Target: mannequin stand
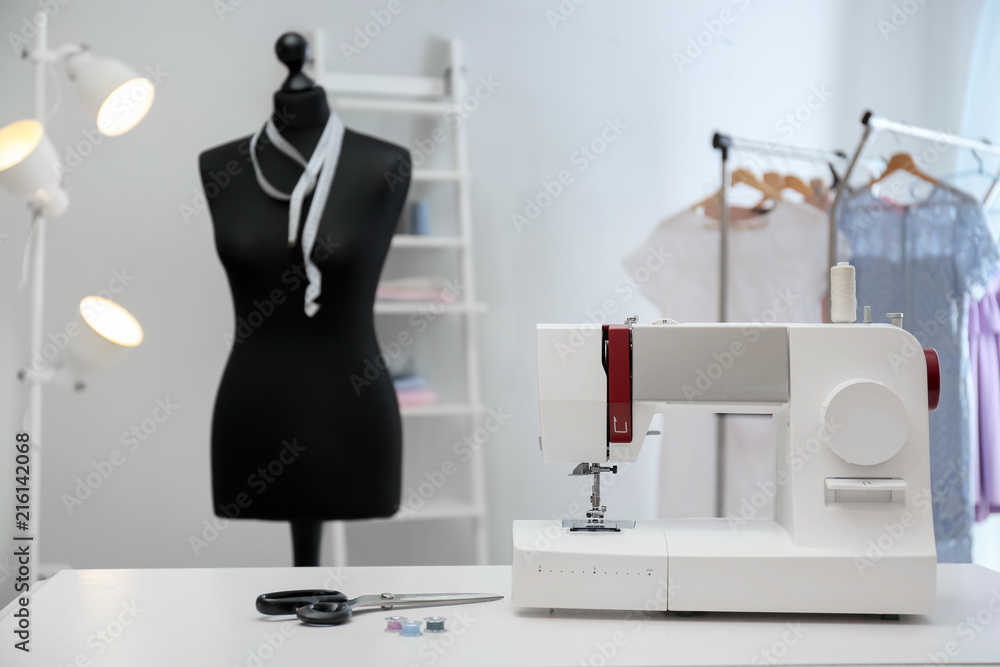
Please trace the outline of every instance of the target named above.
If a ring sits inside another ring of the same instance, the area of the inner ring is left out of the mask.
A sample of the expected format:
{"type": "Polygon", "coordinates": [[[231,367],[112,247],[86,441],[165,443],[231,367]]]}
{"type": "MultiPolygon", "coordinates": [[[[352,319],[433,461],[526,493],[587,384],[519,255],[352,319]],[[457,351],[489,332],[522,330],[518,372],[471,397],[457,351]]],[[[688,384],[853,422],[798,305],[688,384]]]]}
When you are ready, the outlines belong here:
{"type": "Polygon", "coordinates": [[[318,520],[295,520],[290,522],[291,526],[293,549],[293,563],[295,567],[318,567],[320,563],[320,551],[323,523],[318,520]]]}

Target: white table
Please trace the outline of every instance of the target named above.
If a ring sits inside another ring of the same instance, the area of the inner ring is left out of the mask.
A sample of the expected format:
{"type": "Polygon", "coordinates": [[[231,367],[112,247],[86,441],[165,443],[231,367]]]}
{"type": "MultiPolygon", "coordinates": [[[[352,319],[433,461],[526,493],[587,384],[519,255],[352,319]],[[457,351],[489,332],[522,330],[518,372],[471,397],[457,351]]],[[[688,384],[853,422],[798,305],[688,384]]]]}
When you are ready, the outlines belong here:
{"type": "Polygon", "coordinates": [[[352,596],[383,592],[494,592],[510,596],[510,567],[428,567],[422,568],[110,570],[63,571],[39,587],[31,602],[31,655],[13,649],[14,605],[4,608],[0,622],[0,665],[100,665],[129,667],[170,666],[269,667],[319,665],[411,666],[564,665],[661,665],[832,664],[1000,664],[1000,573],[972,565],[940,565],[936,614],[890,622],[871,617],[711,614],[685,618],[656,612],[644,618],[623,613],[516,611],[508,599],[482,604],[393,612],[420,618],[437,614],[448,616],[449,633],[411,638],[385,633],[384,610],[358,612],[345,626],[308,627],[286,617],[263,617],[254,610],[254,600],[259,593],[298,588],[335,588],[352,596]]]}

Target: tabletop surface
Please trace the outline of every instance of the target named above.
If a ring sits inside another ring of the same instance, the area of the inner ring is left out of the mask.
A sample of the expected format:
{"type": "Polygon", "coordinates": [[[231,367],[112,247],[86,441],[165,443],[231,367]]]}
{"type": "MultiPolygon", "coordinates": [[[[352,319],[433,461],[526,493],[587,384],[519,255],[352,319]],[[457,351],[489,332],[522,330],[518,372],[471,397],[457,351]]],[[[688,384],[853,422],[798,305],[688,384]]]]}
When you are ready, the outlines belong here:
{"type": "Polygon", "coordinates": [[[313,664],[384,666],[535,666],[799,664],[803,665],[876,664],[1000,664],[1000,573],[975,565],[939,565],[937,609],[933,615],[904,617],[898,623],[867,616],[735,614],[705,614],[687,618],[661,613],[515,610],[510,601],[510,567],[311,568],[68,570],[39,585],[30,602],[30,654],[14,649],[16,623],[14,602],[0,613],[0,665],[89,666],[165,666],[276,667],[313,664]],[[508,597],[498,602],[391,612],[416,618],[446,615],[448,632],[411,638],[385,632],[385,610],[358,611],[347,624],[333,627],[304,626],[292,617],[264,617],[255,612],[254,601],[259,593],[297,588],[332,588],[354,596],[373,593],[462,592],[500,593],[508,597]]]}

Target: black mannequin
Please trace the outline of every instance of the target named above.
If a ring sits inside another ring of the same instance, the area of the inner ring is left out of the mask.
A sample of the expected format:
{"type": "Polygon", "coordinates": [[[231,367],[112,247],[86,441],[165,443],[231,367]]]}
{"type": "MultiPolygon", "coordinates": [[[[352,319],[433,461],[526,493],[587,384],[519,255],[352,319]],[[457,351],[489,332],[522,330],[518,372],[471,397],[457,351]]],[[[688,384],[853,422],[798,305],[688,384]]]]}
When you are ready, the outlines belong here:
{"type": "MultiPolygon", "coordinates": [[[[380,363],[373,319],[374,292],[408,190],[410,157],[405,149],[347,129],[311,258],[323,274],[319,311],[311,318],[304,313],[305,280],[300,220],[296,247],[287,247],[289,204],[269,197],[259,186],[250,160],[249,136],[209,150],[200,155],[200,170],[213,222],[217,252],[229,279],[236,313],[235,341],[218,392],[212,424],[212,476],[215,511],[218,516],[291,521],[295,566],[318,565],[322,521],[387,517],[398,511],[401,489],[401,424],[395,392],[387,372],[357,390],[350,377],[364,377],[366,361],[380,363]]],[[[330,115],[326,93],[301,72],[307,45],[301,36],[289,32],[278,40],[275,52],[291,73],[275,96],[273,120],[282,136],[309,159],[330,115]]],[[[284,193],[291,193],[303,169],[275,148],[264,135],[256,149],[260,167],[269,182],[284,193]]],[[[311,203],[311,195],[304,200],[303,221],[311,203]]]]}

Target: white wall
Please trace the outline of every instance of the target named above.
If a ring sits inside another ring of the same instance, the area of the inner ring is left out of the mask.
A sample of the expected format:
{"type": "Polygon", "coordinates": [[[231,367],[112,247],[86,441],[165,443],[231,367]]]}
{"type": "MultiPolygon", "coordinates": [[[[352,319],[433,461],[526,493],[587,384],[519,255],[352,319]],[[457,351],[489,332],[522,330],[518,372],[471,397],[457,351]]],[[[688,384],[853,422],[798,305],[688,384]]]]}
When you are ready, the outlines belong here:
{"type": "MultiPolygon", "coordinates": [[[[545,13],[558,10],[559,2],[413,2],[349,64],[335,46],[387,4],[382,0],[349,3],[297,0],[272,3],[243,2],[220,17],[216,11],[226,0],[159,3],[96,0],[68,3],[51,22],[51,43],[82,40],[101,52],[164,72],[152,113],[133,133],[102,141],[69,176],[72,208],[50,227],[46,316],[48,330],[59,330],[81,294],[106,288],[117,270],[134,277],[116,298],[142,321],[148,339],[122,365],[98,377],[79,395],[47,389],[45,423],[44,560],[82,567],[234,566],[288,564],[291,553],[284,524],[237,522],[196,558],[187,541],[211,515],[208,435],[214,393],[225,362],[233,312],[224,275],[217,259],[207,212],[185,221],[179,211],[199,187],[195,158],[203,149],[252,132],[265,118],[283,70],[273,57],[272,42],[284,30],[322,28],[328,33],[328,67],[357,72],[429,73],[437,70],[443,37],[463,38],[470,80],[489,75],[502,84],[469,120],[479,291],[491,310],[482,318],[484,400],[513,414],[512,421],[489,444],[492,561],[508,560],[510,521],[562,512],[577,493],[562,466],[542,464],[538,455],[533,326],[538,321],[582,321],[606,299],[615,299],[614,322],[631,313],[647,319],[657,315],[641,297],[616,294],[620,257],[640,243],[657,220],[716,188],[717,154],[708,147],[712,131],[821,147],[854,148],[862,109],[933,127],[959,127],[961,106],[952,81],[964,78],[962,50],[970,48],[978,3],[927,3],[895,31],[883,37],[877,21],[891,19],[892,1],[587,2],[553,30],[545,13]],[[598,135],[608,119],[620,119],[628,128],[533,224],[518,233],[510,218],[569,162],[577,147],[598,135]],[[81,506],[69,513],[59,498],[120,444],[121,433],[149,418],[159,398],[177,403],[177,411],[81,506]],[[672,57],[725,9],[734,19],[694,62],[679,69],[672,57]],[[830,96],[790,138],[778,130],[780,120],[806,102],[815,87],[830,96]]],[[[0,193],[0,312],[4,313],[0,356],[1,440],[14,432],[12,326],[18,297],[13,291],[27,229],[23,207],[0,193]]],[[[0,58],[0,122],[9,122],[31,114],[31,70],[7,49],[0,58]]],[[[623,515],[652,516],[656,491],[655,451],[606,497],[623,515]]],[[[63,102],[48,131],[60,152],[82,141],[90,122],[62,79],[63,102]]],[[[16,33],[35,3],[5,2],[0,10],[0,27],[16,33]]],[[[0,492],[10,475],[3,458],[0,492]]]]}

